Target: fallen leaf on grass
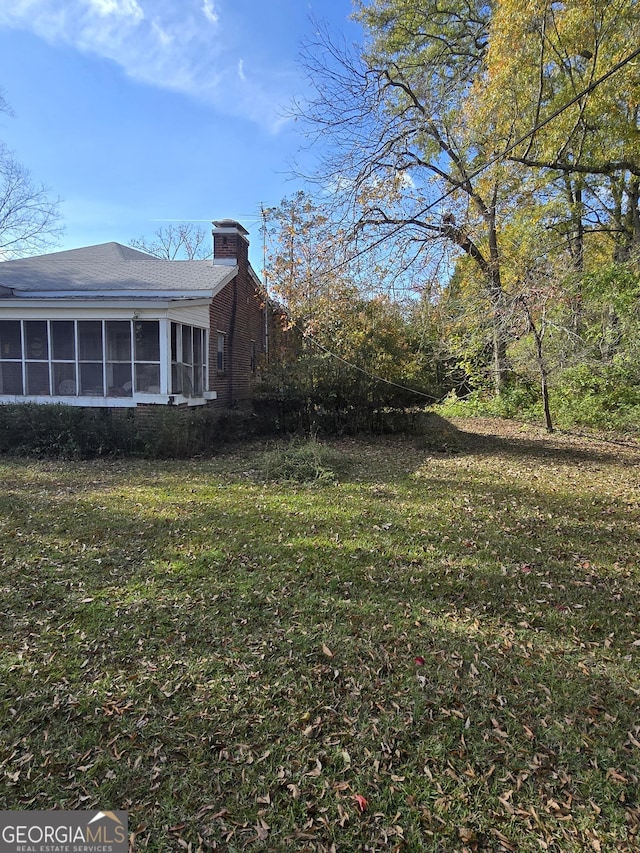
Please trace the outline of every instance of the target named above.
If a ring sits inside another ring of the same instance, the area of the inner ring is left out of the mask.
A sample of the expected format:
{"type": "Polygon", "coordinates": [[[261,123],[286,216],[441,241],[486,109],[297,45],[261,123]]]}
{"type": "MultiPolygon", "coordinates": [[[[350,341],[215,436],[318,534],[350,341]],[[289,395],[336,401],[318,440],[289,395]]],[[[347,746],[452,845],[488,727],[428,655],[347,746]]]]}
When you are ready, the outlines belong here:
{"type": "Polygon", "coordinates": [[[304,774],[309,777],[318,777],[321,775],[323,767],[321,762],[316,758],[316,767],[312,770],[304,774]]]}
{"type": "Polygon", "coordinates": [[[491,829],[492,834],[498,838],[501,843],[503,847],[510,851],[515,851],[516,847],[512,844],[506,836],[498,830],[492,827],[491,829]]]}
{"type": "Polygon", "coordinates": [[[255,826],[256,835],[258,840],[265,840],[268,838],[270,827],[262,818],[259,818],[257,823],[255,826]]]}
{"type": "Polygon", "coordinates": [[[368,806],[368,802],[366,798],[359,794],[355,794],[352,798],[357,805],[361,813],[365,811],[368,806]]]}
{"type": "Polygon", "coordinates": [[[626,785],[628,781],[627,777],[626,777],[613,768],[609,768],[606,774],[606,778],[611,780],[615,782],[619,782],[626,785]]]}
{"type": "Polygon", "coordinates": [[[640,749],[640,741],[634,737],[634,736],[630,730],[627,734],[630,743],[639,749],[640,749]]]}
{"type": "MultiPolygon", "coordinates": [[[[217,819],[222,817],[228,814],[228,809],[224,808],[220,810],[219,808],[219,804],[209,804],[202,806],[196,815],[196,819],[201,819],[206,814],[210,811],[215,811],[213,810],[219,809],[216,813],[210,816],[210,819],[217,819]]],[[[137,830],[138,834],[141,830],[137,830]]]]}

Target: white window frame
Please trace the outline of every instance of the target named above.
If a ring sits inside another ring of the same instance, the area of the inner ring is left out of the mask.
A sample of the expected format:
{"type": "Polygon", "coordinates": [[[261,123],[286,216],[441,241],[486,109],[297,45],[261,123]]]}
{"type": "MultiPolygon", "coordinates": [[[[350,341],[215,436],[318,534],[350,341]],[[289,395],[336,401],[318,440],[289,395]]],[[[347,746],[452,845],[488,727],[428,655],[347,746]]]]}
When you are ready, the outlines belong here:
{"type": "Polygon", "coordinates": [[[6,318],[6,322],[18,323],[20,332],[20,358],[3,358],[0,351],[0,364],[20,364],[22,375],[22,394],[0,393],[0,396],[9,396],[16,399],[87,399],[92,400],[96,399],[117,401],[132,400],[136,397],[153,398],[162,394],[163,380],[163,358],[162,329],[165,321],[158,318],[76,318],[60,317],[55,319],[33,318],[6,318]],[[158,327],[158,360],[137,360],[136,356],[135,325],[142,322],[156,323],[158,327]],[[80,340],[78,324],[83,322],[95,322],[101,324],[101,359],[80,359],[80,340]],[[107,341],[107,323],[129,323],[129,360],[108,358],[107,341]],[[51,324],[59,322],[73,322],[73,337],[74,359],[55,358],[53,351],[53,328],[51,324]],[[26,350],[27,338],[27,323],[40,322],[46,324],[46,358],[30,357],[26,350]],[[81,394],[80,369],[83,364],[100,364],[102,372],[102,394],[96,395],[81,394]],[[49,393],[45,394],[27,393],[27,365],[31,364],[47,364],[49,393]],[[158,368],[159,384],[157,391],[135,391],[136,365],[150,365],[158,368]],[[108,379],[113,365],[130,365],[131,377],[131,388],[126,388],[126,381],[122,387],[123,395],[109,393],[108,379]],[[73,365],[74,389],[69,388],[67,393],[60,393],[59,388],[54,387],[55,369],[58,364],[73,365]]]}
{"type": "Polygon", "coordinates": [[[169,386],[171,395],[185,398],[189,400],[206,398],[208,386],[208,330],[203,327],[185,323],[175,320],[170,320],[169,333],[169,351],[170,373],[169,386]],[[174,377],[178,372],[178,368],[183,376],[189,377],[191,388],[190,393],[186,393],[183,386],[178,390],[174,385],[174,377]],[[191,355],[191,361],[184,361],[185,354],[183,350],[184,336],[184,330],[189,330],[191,355]],[[195,348],[194,344],[196,331],[201,337],[201,359],[196,363],[194,359],[195,348]],[[201,387],[197,393],[192,392],[196,384],[194,380],[196,369],[202,370],[201,387]],[[175,349],[174,346],[174,328],[175,330],[175,349]]]}

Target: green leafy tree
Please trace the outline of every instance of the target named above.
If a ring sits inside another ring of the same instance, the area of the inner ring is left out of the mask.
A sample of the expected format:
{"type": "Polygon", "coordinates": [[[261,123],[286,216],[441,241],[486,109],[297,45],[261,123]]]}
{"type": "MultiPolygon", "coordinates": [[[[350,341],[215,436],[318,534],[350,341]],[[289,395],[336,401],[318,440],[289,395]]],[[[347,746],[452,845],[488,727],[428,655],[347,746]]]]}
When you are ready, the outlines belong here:
{"type": "MultiPolygon", "coordinates": [[[[347,210],[357,251],[386,239],[402,245],[403,258],[447,257],[449,268],[463,271],[465,304],[471,308],[477,354],[490,352],[490,370],[496,392],[504,389],[510,376],[509,351],[511,320],[517,305],[523,312],[522,289],[532,262],[556,253],[560,269],[584,273],[601,257],[603,232],[614,241],[616,259],[631,257],[638,238],[638,63],[628,62],[638,18],[637,0],[570,0],[566,2],[506,0],[488,4],[453,0],[444,6],[436,0],[418,4],[405,0],[357,2],[355,16],[364,28],[364,46],[350,49],[336,45],[323,31],[305,52],[305,63],[315,95],[298,110],[322,150],[316,178],[347,210]]],[[[583,294],[574,287],[567,323],[578,333],[583,294]]]]}
{"type": "Polygon", "coordinates": [[[638,73],[637,29],[640,11],[637,0],[566,0],[560,3],[549,0],[500,0],[494,7],[486,69],[474,85],[477,102],[476,122],[486,127],[488,138],[493,136],[495,148],[510,149],[509,158],[535,173],[543,172],[550,184],[548,191],[565,202],[564,215],[554,223],[559,233],[565,234],[575,269],[585,269],[585,235],[590,231],[607,231],[614,240],[616,260],[626,259],[640,244],[640,218],[638,206],[640,179],[639,132],[640,80],[638,73]]]}
{"type": "Polygon", "coordinates": [[[486,155],[468,119],[468,101],[474,81],[485,65],[492,8],[482,3],[453,2],[444,7],[436,1],[417,4],[403,0],[378,0],[369,4],[358,4],[356,16],[365,29],[365,47],[360,51],[339,50],[326,36],[307,48],[306,63],[317,96],[302,109],[311,128],[316,128],[322,141],[332,143],[320,167],[319,180],[333,186],[350,211],[356,234],[376,240],[382,236],[404,242],[406,256],[434,255],[450,247],[472,260],[477,285],[485,291],[490,307],[487,325],[492,347],[492,371],[496,390],[502,388],[508,376],[505,339],[500,317],[504,295],[499,242],[502,215],[502,174],[498,167],[477,175],[478,168],[486,155]]]}

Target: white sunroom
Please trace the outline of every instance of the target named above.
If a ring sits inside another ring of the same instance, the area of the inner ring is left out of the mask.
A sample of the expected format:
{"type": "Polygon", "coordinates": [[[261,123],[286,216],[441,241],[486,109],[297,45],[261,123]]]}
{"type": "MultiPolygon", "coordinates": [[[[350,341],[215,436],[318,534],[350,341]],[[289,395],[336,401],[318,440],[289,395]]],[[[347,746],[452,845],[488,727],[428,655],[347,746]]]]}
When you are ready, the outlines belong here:
{"type": "Polygon", "coordinates": [[[37,311],[28,319],[11,316],[12,312],[5,308],[0,319],[0,399],[23,402],[32,400],[38,402],[47,397],[72,405],[126,406],[141,403],[194,403],[215,397],[215,392],[207,392],[208,348],[208,304],[202,317],[192,316],[199,312],[137,307],[133,317],[131,310],[50,310],[47,315],[37,311]]]}
{"type": "Polygon", "coordinates": [[[199,405],[216,398],[216,392],[208,390],[210,309],[212,299],[236,272],[234,266],[203,261],[162,261],[116,243],[0,263],[0,402],[57,402],[81,406],[125,407],[143,404],[199,405]]]}

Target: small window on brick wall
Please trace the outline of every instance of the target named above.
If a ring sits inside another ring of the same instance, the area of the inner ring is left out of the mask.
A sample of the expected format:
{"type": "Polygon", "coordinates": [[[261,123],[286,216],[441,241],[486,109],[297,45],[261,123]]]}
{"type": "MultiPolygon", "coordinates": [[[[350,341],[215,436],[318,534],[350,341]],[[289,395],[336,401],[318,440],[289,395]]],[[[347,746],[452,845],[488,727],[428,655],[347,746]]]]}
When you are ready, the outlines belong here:
{"type": "Polygon", "coordinates": [[[217,371],[220,373],[224,372],[226,367],[225,360],[225,351],[226,335],[222,332],[218,332],[217,341],[217,371]]]}

